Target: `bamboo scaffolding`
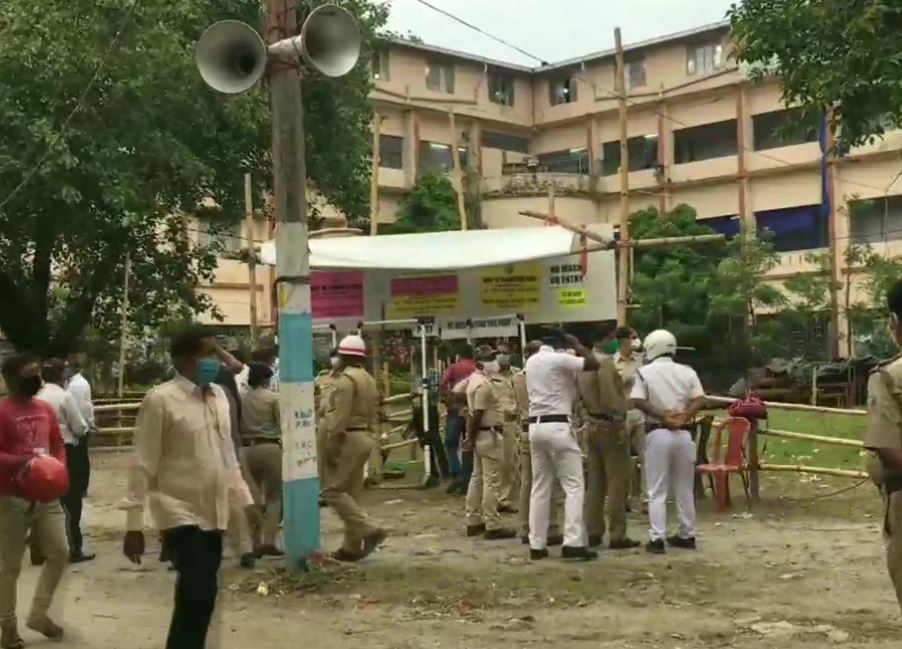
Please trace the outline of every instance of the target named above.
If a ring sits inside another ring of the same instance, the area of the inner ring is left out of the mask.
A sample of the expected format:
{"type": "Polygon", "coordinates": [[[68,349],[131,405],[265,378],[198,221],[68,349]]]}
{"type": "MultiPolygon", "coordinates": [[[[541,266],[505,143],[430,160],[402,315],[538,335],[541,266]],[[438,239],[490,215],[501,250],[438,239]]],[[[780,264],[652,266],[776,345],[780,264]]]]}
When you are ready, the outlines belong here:
{"type": "Polygon", "coordinates": [[[859,478],[863,479],[868,477],[868,473],[861,471],[799,465],[765,464],[761,464],[759,468],[763,471],[806,473],[851,478],[859,478]]]}

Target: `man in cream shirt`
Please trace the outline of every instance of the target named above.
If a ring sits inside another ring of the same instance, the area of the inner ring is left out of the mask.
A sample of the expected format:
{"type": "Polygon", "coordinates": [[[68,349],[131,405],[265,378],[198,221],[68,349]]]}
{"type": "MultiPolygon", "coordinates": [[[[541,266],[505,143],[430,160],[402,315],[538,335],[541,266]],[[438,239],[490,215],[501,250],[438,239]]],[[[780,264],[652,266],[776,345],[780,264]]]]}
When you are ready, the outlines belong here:
{"type": "Polygon", "coordinates": [[[128,492],[122,507],[127,511],[127,530],[124,540],[123,552],[133,563],[139,563],[144,552],[144,502],[149,497],[152,516],[177,572],[175,600],[166,649],[203,648],[217,597],[217,576],[222,557],[223,533],[228,528],[230,499],[236,499],[251,514],[254,510],[250,492],[242,477],[231,434],[229,403],[221,387],[213,383],[220,369],[215,338],[200,326],[191,326],[174,337],[169,348],[177,376],[147,393],[139,413],[135,433],[136,460],[130,474],[128,492]]]}

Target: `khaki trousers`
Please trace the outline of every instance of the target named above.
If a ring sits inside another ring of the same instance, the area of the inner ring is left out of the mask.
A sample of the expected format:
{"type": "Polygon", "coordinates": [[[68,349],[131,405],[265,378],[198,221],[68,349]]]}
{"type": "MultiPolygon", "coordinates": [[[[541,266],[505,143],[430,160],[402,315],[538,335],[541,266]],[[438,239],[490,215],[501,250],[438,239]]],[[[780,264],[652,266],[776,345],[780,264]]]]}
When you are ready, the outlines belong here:
{"type": "Polygon", "coordinates": [[[630,410],[627,416],[626,428],[631,450],[636,453],[636,457],[631,458],[631,470],[628,499],[637,507],[648,500],[646,472],[644,464],[646,445],[646,434],[644,421],[642,415],[636,410],[630,410]]]}
{"type": "Polygon", "coordinates": [[[506,422],[503,426],[503,434],[502,443],[503,459],[499,489],[498,504],[503,507],[509,507],[518,500],[520,488],[520,475],[518,446],[519,442],[520,427],[518,422],[506,422]]]}
{"type": "MultiPolygon", "coordinates": [[[[521,432],[519,444],[520,474],[519,512],[521,537],[529,537],[529,525],[530,503],[533,477],[531,449],[528,432],[521,432]]],[[[555,480],[552,489],[548,537],[560,537],[562,533],[562,522],[564,507],[564,493],[559,481],[555,480]]]]}
{"type": "Polygon", "coordinates": [[[898,491],[891,494],[886,498],[885,533],[887,564],[889,575],[893,584],[901,609],[902,607],[902,491],[898,491]]]}
{"type": "MultiPolygon", "coordinates": [[[[371,433],[364,431],[347,431],[336,459],[331,463],[323,461],[325,471],[323,494],[328,504],[341,519],[345,526],[343,547],[345,551],[357,554],[361,552],[364,538],[378,531],[359,503],[362,496],[364,484],[363,470],[371,454],[375,443],[371,433]]],[[[330,443],[326,441],[324,445],[327,449],[330,443]]]]}
{"type": "Polygon", "coordinates": [[[503,435],[492,431],[478,431],[474,451],[474,465],[468,488],[466,499],[466,523],[468,527],[485,524],[487,530],[496,530],[502,528],[502,520],[498,510],[498,504],[503,466],[503,435]]]}
{"type": "Polygon", "coordinates": [[[605,509],[607,505],[608,526],[611,541],[619,541],[626,538],[626,517],[625,510],[630,479],[631,463],[628,437],[625,429],[621,426],[590,424],[587,437],[587,458],[588,482],[586,504],[586,523],[589,536],[603,537],[605,532],[605,509]]]}
{"type": "Polygon", "coordinates": [[[282,513],[282,449],[277,443],[259,443],[244,449],[249,472],[253,480],[259,488],[262,494],[262,502],[264,513],[261,527],[252,526],[251,533],[255,546],[264,545],[271,546],[275,545],[279,530],[282,513]]]}
{"type": "Polygon", "coordinates": [[[29,618],[39,620],[46,616],[68,560],[69,551],[65,529],[65,514],[57,501],[45,504],[37,504],[9,496],[1,496],[0,501],[0,626],[14,624],[16,619],[17,597],[17,583],[26,546],[26,538],[30,529],[46,561],[41,572],[35,593],[29,618]]]}
{"type": "Polygon", "coordinates": [[[383,472],[384,470],[381,449],[381,435],[378,431],[370,433],[373,443],[373,448],[366,463],[366,479],[369,485],[379,485],[383,480],[383,472]]]}

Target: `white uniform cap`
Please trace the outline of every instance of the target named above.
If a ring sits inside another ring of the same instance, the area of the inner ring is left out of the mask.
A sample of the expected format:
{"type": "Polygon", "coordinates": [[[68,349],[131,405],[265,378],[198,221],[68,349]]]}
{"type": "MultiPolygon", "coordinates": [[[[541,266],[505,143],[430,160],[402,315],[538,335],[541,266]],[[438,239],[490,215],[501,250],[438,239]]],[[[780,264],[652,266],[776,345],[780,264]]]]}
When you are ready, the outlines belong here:
{"type": "Polygon", "coordinates": [[[362,338],[357,335],[347,335],[340,341],[338,351],[339,355],[349,356],[366,357],[366,346],[362,338]]]}
{"type": "Polygon", "coordinates": [[[674,355],[677,350],[677,341],[674,335],[666,330],[661,329],[651,332],[645,339],[643,345],[645,352],[646,360],[650,361],[661,356],[669,354],[674,355]]]}

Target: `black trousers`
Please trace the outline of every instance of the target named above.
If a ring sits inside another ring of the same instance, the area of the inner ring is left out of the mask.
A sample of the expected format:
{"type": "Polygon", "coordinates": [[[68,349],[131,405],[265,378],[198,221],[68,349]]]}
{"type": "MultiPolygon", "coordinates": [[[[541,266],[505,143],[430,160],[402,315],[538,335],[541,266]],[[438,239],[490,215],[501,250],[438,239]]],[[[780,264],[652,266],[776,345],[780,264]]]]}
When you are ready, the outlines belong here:
{"type": "Polygon", "coordinates": [[[65,448],[70,483],[68,492],[59,500],[66,515],[66,531],[69,544],[70,554],[77,554],[83,551],[83,538],[81,530],[81,521],[84,497],[88,487],[90,473],[89,450],[86,443],[75,445],[66,444],[65,448]]]}
{"type": "Polygon", "coordinates": [[[194,526],[183,526],[162,531],[164,547],[171,553],[172,563],[177,572],[173,610],[166,649],[204,649],[211,619],[215,606],[218,588],[217,577],[222,558],[223,544],[222,531],[204,531],[194,526]]]}

